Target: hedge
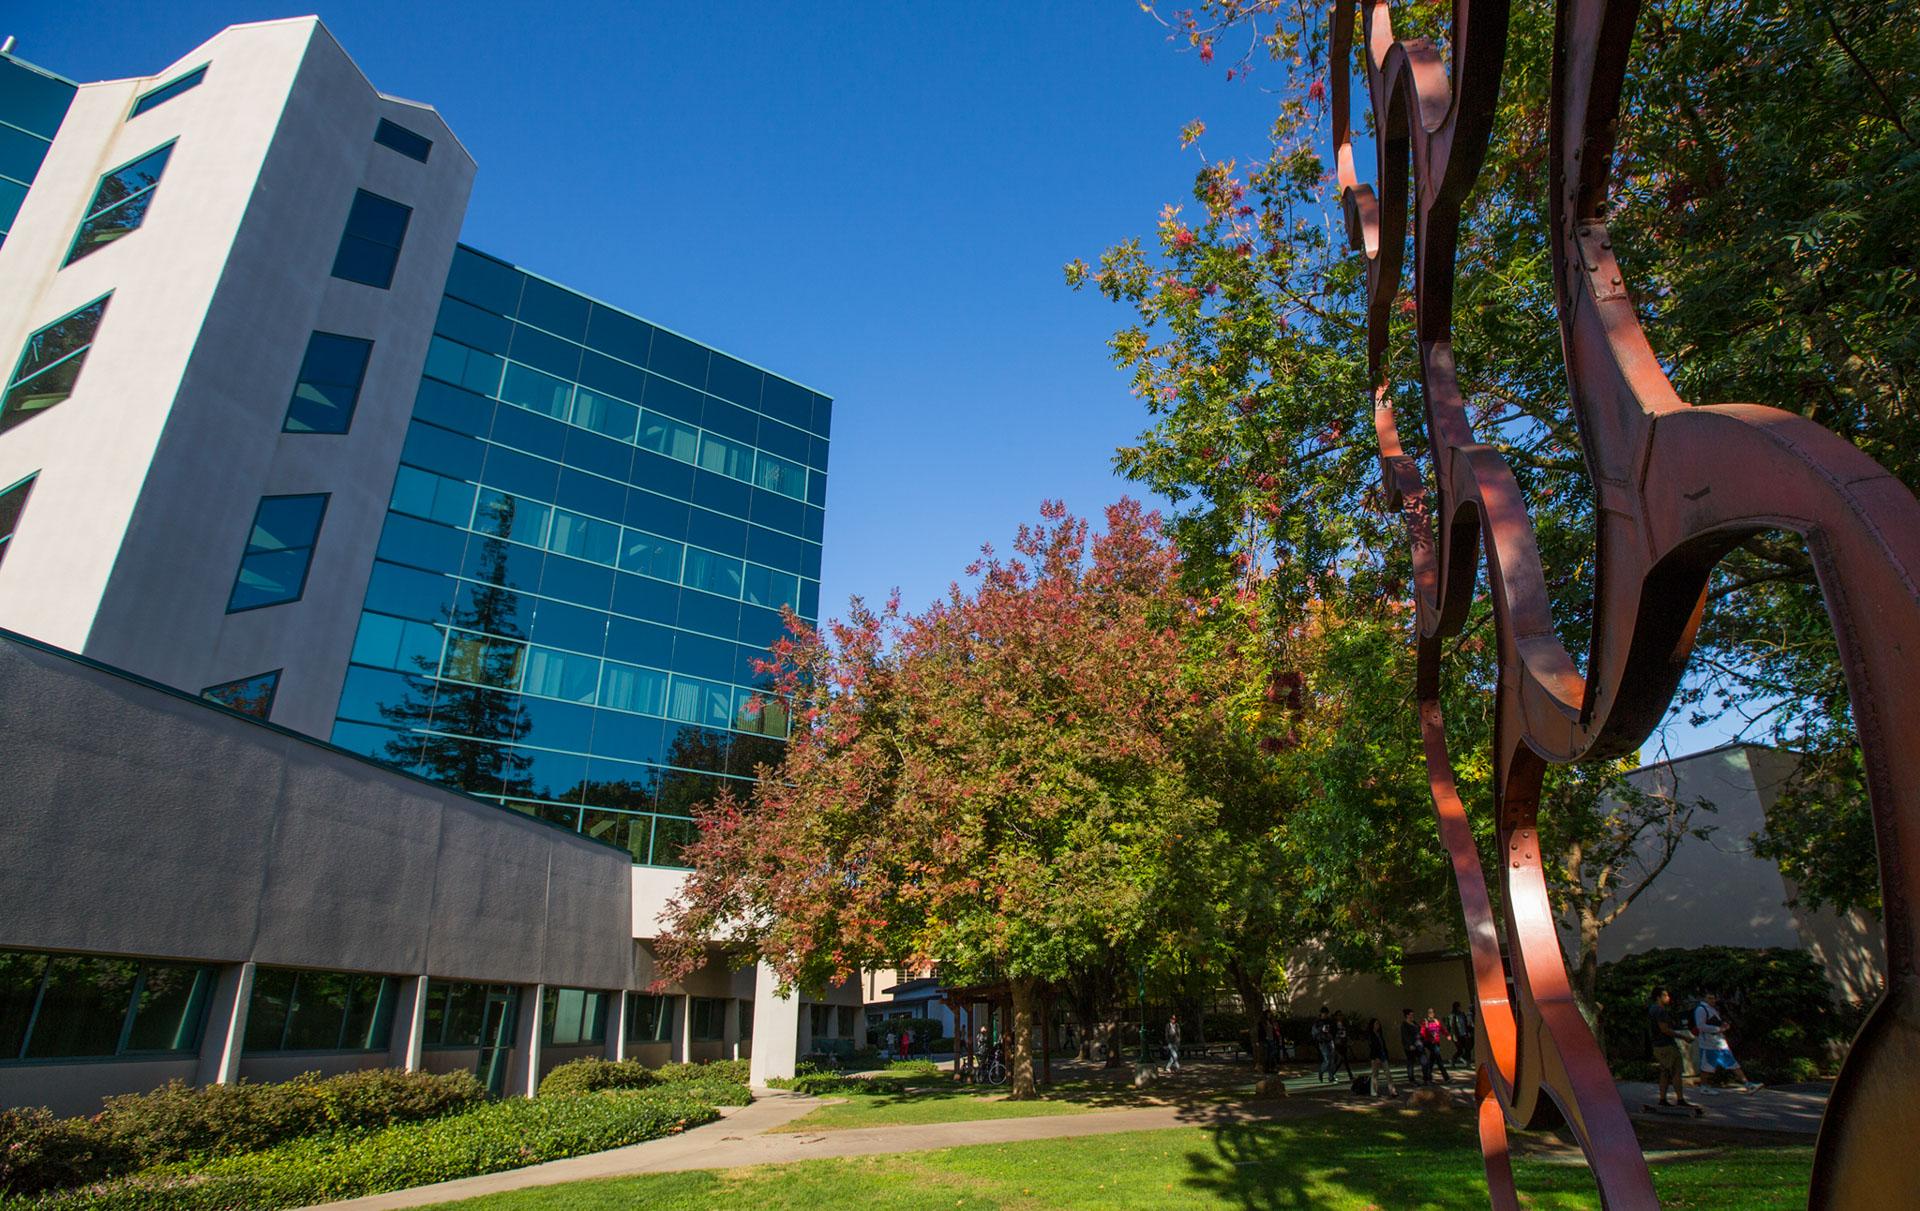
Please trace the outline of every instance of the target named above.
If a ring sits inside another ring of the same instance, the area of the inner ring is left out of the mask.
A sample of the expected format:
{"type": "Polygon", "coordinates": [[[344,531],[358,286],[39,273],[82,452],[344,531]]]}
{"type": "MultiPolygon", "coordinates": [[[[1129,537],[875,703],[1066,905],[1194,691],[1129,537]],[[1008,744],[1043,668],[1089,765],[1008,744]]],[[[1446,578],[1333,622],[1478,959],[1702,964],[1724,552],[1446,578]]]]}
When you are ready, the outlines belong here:
{"type": "Polygon", "coordinates": [[[447,1117],[367,1132],[343,1132],[284,1144],[267,1151],[222,1159],[193,1172],[183,1165],[165,1166],[127,1177],[7,1205],[64,1211],[267,1211],[362,1196],[582,1155],[669,1135],[719,1117],[715,1105],[701,1095],[698,1082],[677,1087],[492,1102],[447,1117]]]}
{"type": "Polygon", "coordinates": [[[1788,948],[1715,947],[1654,949],[1600,965],[1598,997],[1606,1049],[1618,1071],[1650,1057],[1647,1009],[1656,987],[1669,987],[1677,1007],[1689,1011],[1698,993],[1718,992],[1734,1052],[1750,1072],[1772,1080],[1804,1074],[1810,1061],[1823,1058],[1827,1043],[1844,1035],[1844,1020],[1835,1005],[1833,989],[1819,965],[1803,950],[1788,948]]]}
{"type": "Polygon", "coordinates": [[[659,1079],[653,1071],[632,1060],[616,1061],[594,1058],[581,1058],[557,1066],[539,1083],[538,1094],[542,1097],[582,1094],[610,1089],[639,1089],[659,1084],[659,1079]]]}
{"type": "Polygon", "coordinates": [[[273,1085],[244,1082],[196,1087],[177,1080],[152,1092],[111,1097],[93,1119],[57,1119],[44,1109],[0,1111],[0,1194],[24,1194],[96,1180],[165,1164],[199,1161],[260,1151],[290,1140],[338,1131],[364,1131],[431,1119],[481,1103],[485,1090],[471,1073],[433,1074],[392,1070],[362,1070],[323,1079],[313,1072],[273,1085]]]}

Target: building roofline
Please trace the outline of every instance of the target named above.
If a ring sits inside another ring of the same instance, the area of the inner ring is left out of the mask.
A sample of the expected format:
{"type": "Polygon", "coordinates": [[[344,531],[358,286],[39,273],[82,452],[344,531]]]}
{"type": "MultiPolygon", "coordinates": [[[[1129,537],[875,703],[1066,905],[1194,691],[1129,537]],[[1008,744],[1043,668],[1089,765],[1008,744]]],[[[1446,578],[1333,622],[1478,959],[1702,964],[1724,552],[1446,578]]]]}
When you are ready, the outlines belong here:
{"type": "Polygon", "coordinates": [[[524,819],[608,849],[629,853],[628,849],[535,815],[515,811],[504,804],[469,794],[291,728],[239,712],[195,694],[16,631],[0,628],[0,643],[10,643],[47,654],[127,682],[133,683],[254,727],[265,729],[310,747],[334,753],[388,775],[524,819]]]}
{"type": "Polygon", "coordinates": [[[530,277],[583,298],[596,305],[604,307],[721,354],[770,376],[778,378],[831,401],[837,402],[834,396],[784,373],[770,369],[722,348],[706,340],[677,330],[648,317],[604,300],[506,259],[487,252],[461,241],[459,247],[507,266],[530,277]]]}
{"type": "Polygon", "coordinates": [[[17,66],[46,77],[56,82],[75,88],[81,87],[80,83],[23,58],[11,52],[0,52],[0,57],[17,66]]]}
{"type": "Polygon", "coordinates": [[[1735,749],[1756,749],[1794,755],[1798,755],[1798,750],[1750,741],[1734,740],[1697,752],[1673,756],[1664,760],[1646,763],[1628,771],[1624,776],[1670,768],[1684,762],[1721,754],[1735,749]]]}

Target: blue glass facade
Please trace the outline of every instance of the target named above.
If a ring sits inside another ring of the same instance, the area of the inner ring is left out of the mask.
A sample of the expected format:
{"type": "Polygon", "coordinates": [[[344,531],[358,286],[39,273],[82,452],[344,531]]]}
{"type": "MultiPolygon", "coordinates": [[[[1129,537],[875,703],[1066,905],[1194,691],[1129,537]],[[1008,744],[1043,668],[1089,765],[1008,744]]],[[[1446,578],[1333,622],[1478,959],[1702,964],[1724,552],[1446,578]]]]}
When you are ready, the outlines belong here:
{"type": "Polygon", "coordinates": [[[0,54],[0,245],[4,241],[76,92],[76,85],[8,55],[0,54]]]}
{"type": "Polygon", "coordinates": [[[690,809],[779,755],[788,721],[753,665],[782,631],[781,605],[817,617],[831,401],[826,397],[462,246],[455,255],[405,445],[332,735],[334,743],[629,848],[637,862],[672,866],[692,832],[690,809]]]}

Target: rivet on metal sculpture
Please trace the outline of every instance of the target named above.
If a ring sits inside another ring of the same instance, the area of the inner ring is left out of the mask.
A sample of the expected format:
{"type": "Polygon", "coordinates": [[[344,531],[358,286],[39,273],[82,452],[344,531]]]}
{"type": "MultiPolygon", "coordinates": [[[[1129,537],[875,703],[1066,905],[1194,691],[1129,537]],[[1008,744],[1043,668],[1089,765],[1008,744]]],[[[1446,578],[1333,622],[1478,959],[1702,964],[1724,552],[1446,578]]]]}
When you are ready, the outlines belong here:
{"type": "Polygon", "coordinates": [[[1604,223],[1620,94],[1638,11],[1637,0],[1559,0],[1551,106],[1551,245],[1567,382],[1596,498],[1597,567],[1592,639],[1585,678],[1555,635],[1544,574],[1525,502],[1503,457],[1474,434],[1456,381],[1451,346],[1453,263],[1462,204],[1482,165],[1496,104],[1509,26],[1507,0],[1454,0],[1450,65],[1428,39],[1395,39],[1387,3],[1362,0],[1364,68],[1375,120],[1376,186],[1361,184],[1355,162],[1347,81],[1356,4],[1336,0],[1332,30],[1334,140],[1349,241],[1368,258],[1369,351],[1384,488],[1412,538],[1419,635],[1418,712],[1434,804],[1464,909],[1482,1025],[1478,1038],[1478,1122],[1493,1205],[1516,1207],[1505,1125],[1547,1126],[1562,1116],[1580,1143],[1608,1208],[1657,1207],[1646,1163],[1601,1053],[1572,996],[1543,876],[1536,824],[1544,768],[1633,752],[1662,717],[1687,665],[1714,564],[1747,535],[1776,529],[1802,534],[1812,557],[1846,672],[1873,805],[1883,896],[1889,982],[1836,1082],[1818,1141],[1810,1200],[1812,1207],[1920,1207],[1920,997],[1912,902],[1920,877],[1920,696],[1906,682],[1920,666],[1920,507],[1908,489],[1855,447],[1801,416],[1748,404],[1690,405],[1678,398],[1641,329],[1604,223]],[[1440,711],[1441,641],[1463,625],[1483,554],[1499,642],[1494,794],[1507,960],[1446,746],[1440,711]],[[1384,357],[1410,217],[1413,224],[1413,300],[1431,479],[1403,449],[1389,405],[1384,357]]]}

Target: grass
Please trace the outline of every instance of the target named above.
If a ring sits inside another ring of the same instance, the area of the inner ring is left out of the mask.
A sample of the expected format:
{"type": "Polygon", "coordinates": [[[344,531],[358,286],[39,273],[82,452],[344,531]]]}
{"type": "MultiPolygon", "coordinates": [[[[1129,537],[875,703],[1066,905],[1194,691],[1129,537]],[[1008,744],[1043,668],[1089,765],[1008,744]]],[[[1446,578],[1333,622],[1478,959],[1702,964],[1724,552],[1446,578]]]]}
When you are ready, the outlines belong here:
{"type": "MultiPolygon", "coordinates": [[[[1206,1208],[1448,1211],[1486,1207],[1486,1193],[1470,1114],[1426,1115],[1411,1112],[1344,1112],[1291,1121],[973,1146],[910,1154],[807,1161],[787,1165],[663,1174],[524,1190],[455,1204],[464,1211],[578,1211],[645,1206],[651,1211],[749,1206],[756,1211],[844,1206],[868,1209],[947,1207],[1064,1208],[1206,1208]]],[[[1741,1144],[1658,1162],[1652,1172],[1666,1208],[1737,1208],[1748,1211],[1805,1206],[1811,1147],[1741,1144]]],[[[1516,1163],[1523,1206],[1549,1211],[1598,1207],[1598,1198],[1583,1166],[1547,1156],[1516,1163]]]]}
{"type": "Polygon", "coordinates": [[[1007,1101],[1005,1090],[956,1084],[950,1077],[908,1073],[880,1073],[859,1082],[872,1091],[837,1092],[828,1096],[845,1099],[819,1108],[779,1128],[776,1132],[816,1132],[880,1126],[897,1126],[991,1119],[1076,1114],[1099,1108],[1095,1099],[1062,1086],[1051,1090],[1043,1100],[1007,1101]]]}

